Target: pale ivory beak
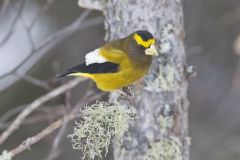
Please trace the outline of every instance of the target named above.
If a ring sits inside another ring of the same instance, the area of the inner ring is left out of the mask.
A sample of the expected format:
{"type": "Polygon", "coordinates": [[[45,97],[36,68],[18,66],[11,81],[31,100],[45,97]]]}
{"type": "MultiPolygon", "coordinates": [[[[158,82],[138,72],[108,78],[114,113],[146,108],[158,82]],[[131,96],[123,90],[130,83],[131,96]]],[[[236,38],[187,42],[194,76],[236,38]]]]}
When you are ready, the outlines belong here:
{"type": "Polygon", "coordinates": [[[151,44],[150,47],[145,50],[145,53],[146,55],[157,56],[159,55],[157,51],[156,46],[153,44],[151,44]]]}

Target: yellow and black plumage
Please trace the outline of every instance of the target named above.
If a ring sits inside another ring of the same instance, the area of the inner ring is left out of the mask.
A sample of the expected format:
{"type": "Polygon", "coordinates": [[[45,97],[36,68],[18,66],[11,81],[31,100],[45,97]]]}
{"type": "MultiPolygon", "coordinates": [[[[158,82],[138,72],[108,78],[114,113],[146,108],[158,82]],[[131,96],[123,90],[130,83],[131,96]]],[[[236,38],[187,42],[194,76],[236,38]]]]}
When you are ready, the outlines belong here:
{"type": "Polygon", "coordinates": [[[124,38],[110,42],[99,48],[85,55],[85,62],[81,64],[68,69],[66,72],[57,77],[70,76],[80,76],[87,77],[95,81],[98,88],[104,91],[110,91],[124,87],[128,86],[139,79],[145,75],[149,68],[151,64],[152,60],[152,56],[158,55],[157,51],[155,47],[155,39],[150,32],[142,30],[140,30],[135,32],[124,38]]]}

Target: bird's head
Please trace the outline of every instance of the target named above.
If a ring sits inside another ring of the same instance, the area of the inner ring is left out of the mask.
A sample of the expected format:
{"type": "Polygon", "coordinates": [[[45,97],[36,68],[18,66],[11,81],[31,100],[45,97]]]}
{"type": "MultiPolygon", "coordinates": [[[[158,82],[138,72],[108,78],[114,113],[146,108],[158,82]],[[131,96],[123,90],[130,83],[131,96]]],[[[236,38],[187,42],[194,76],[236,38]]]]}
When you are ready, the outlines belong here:
{"type": "Polygon", "coordinates": [[[145,55],[153,56],[157,56],[158,54],[155,44],[155,40],[156,41],[152,34],[150,32],[143,30],[139,30],[135,32],[132,35],[132,37],[134,41],[134,43],[137,47],[138,48],[143,51],[145,55]]]}

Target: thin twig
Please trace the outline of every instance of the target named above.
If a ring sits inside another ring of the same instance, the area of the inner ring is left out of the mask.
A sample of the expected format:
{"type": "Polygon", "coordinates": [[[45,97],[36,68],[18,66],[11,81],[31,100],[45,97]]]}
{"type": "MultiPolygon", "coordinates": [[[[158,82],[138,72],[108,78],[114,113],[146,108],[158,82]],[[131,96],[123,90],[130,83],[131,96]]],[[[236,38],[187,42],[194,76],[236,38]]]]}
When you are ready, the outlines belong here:
{"type": "MultiPolygon", "coordinates": [[[[52,121],[57,119],[55,118],[59,118],[63,116],[64,115],[66,114],[56,115],[56,112],[55,114],[54,112],[55,115],[51,116],[51,118],[48,117],[50,116],[43,115],[30,117],[25,119],[21,124],[21,127],[26,125],[30,125],[37,124],[41,122],[52,121]]],[[[0,127],[1,130],[5,129],[12,123],[7,122],[6,123],[2,123],[0,127]]]]}
{"type": "Polygon", "coordinates": [[[57,96],[74,87],[79,83],[85,80],[84,78],[80,79],[77,78],[57,88],[50,92],[45,95],[42,96],[34,101],[21,112],[11,124],[0,136],[0,145],[17,129],[27,116],[44,103],[51,99],[52,99],[57,96]]]}
{"type": "MultiPolygon", "coordinates": [[[[43,115],[37,115],[29,116],[29,118],[26,118],[21,124],[21,126],[33,124],[38,124],[36,123],[48,121],[50,123],[54,120],[56,120],[56,118],[59,118],[63,116],[64,115],[66,115],[66,113],[62,110],[63,106],[56,106],[60,108],[55,109],[55,111],[51,111],[47,114],[43,115]],[[52,116],[49,116],[50,115],[52,116]]],[[[1,122],[0,125],[0,131],[5,129],[13,122],[1,122]]]]}
{"type": "MultiPolygon", "coordinates": [[[[0,117],[0,126],[1,126],[3,122],[4,123],[6,122],[11,118],[24,110],[29,104],[24,104],[26,105],[22,105],[14,107],[5,113],[0,117]]],[[[61,105],[55,106],[50,105],[52,106],[42,106],[41,108],[37,108],[36,111],[51,115],[53,113],[58,113],[58,111],[64,112],[60,110],[65,106],[61,105]]],[[[1,127],[0,128],[1,130],[1,127]]]]}
{"type": "Polygon", "coordinates": [[[70,114],[58,120],[43,130],[39,133],[32,137],[28,138],[21,143],[18,147],[14,149],[9,152],[11,155],[13,157],[22,152],[29,149],[31,145],[35,144],[36,143],[42,139],[50,134],[57,129],[62,125],[64,121],[69,121],[80,116],[79,114],[70,114]]]}
{"type": "MultiPolygon", "coordinates": [[[[18,10],[16,11],[15,9],[16,14],[15,12],[15,17],[14,17],[12,22],[11,23],[9,28],[3,39],[0,40],[0,48],[8,41],[12,34],[16,25],[18,17],[21,15],[25,4],[25,0],[22,0],[22,1],[18,10]]],[[[6,5],[10,6],[11,10],[12,9],[14,8],[12,7],[8,4],[6,5]]]]}
{"type": "Polygon", "coordinates": [[[39,10],[35,17],[27,28],[30,32],[31,31],[33,27],[41,15],[46,12],[49,8],[54,2],[56,0],[47,0],[42,8],[42,9],[39,10]]]}
{"type": "Polygon", "coordinates": [[[50,90],[53,88],[47,83],[43,81],[28,75],[19,75],[19,73],[15,73],[15,75],[19,77],[23,80],[25,80],[25,81],[30,83],[34,85],[42,88],[49,91],[50,90]]]}
{"type": "Polygon", "coordinates": [[[34,62],[39,59],[40,59],[41,56],[46,53],[51,49],[61,42],[74,33],[78,31],[86,28],[92,26],[103,23],[103,17],[99,17],[90,19],[88,20],[84,20],[89,13],[90,15],[90,11],[84,13],[86,14],[82,13],[79,18],[70,25],[52,35],[46,39],[36,47],[36,50],[32,53],[21,63],[17,66],[16,66],[14,70],[7,73],[1,76],[0,75],[0,79],[12,74],[12,72],[16,72],[19,68],[19,67],[25,63],[30,59],[32,59],[32,62],[34,62]]]}
{"type": "MultiPolygon", "coordinates": [[[[24,21],[21,14],[18,16],[18,19],[25,31],[29,41],[31,48],[31,50],[35,50],[35,44],[33,38],[31,34],[31,33],[30,29],[29,31],[27,25],[24,21]]],[[[13,6],[13,9],[16,13],[17,15],[17,11],[13,6]]]]}
{"type": "Polygon", "coordinates": [[[25,110],[23,109],[27,106],[25,105],[19,105],[21,106],[17,106],[12,109],[8,110],[7,112],[2,115],[1,114],[0,121],[0,127],[1,125],[1,124],[5,122],[9,119],[14,115],[15,115],[23,110],[25,110]]]}
{"type": "MultiPolygon", "coordinates": [[[[59,131],[55,137],[50,151],[48,155],[47,160],[51,160],[55,158],[56,158],[57,155],[59,155],[58,148],[63,136],[65,133],[67,126],[68,121],[65,120],[62,125],[59,131]]],[[[68,91],[66,93],[65,91],[64,98],[65,110],[64,110],[67,115],[68,111],[69,113],[71,108],[70,96],[71,98],[71,93],[72,92],[68,91]]]]}
{"type": "Polygon", "coordinates": [[[61,139],[65,132],[67,127],[68,120],[65,120],[62,125],[58,133],[54,139],[51,149],[51,151],[50,151],[46,160],[51,160],[55,158],[55,153],[57,153],[57,150],[61,141],[61,139]]]}

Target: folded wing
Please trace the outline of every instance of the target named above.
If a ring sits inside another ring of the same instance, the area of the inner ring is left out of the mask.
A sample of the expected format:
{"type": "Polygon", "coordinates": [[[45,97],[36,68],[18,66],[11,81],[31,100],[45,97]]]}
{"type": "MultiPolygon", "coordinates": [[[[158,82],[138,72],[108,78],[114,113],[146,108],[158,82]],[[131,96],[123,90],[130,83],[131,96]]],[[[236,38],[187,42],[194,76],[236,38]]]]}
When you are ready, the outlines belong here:
{"type": "Polygon", "coordinates": [[[92,74],[109,73],[114,73],[118,71],[119,65],[115,63],[109,62],[106,62],[102,63],[94,63],[87,65],[86,64],[86,63],[81,64],[70,68],[69,69],[68,68],[66,72],[62,74],[57,76],[58,77],[62,77],[73,74],[74,73],[87,73],[92,74]]]}

